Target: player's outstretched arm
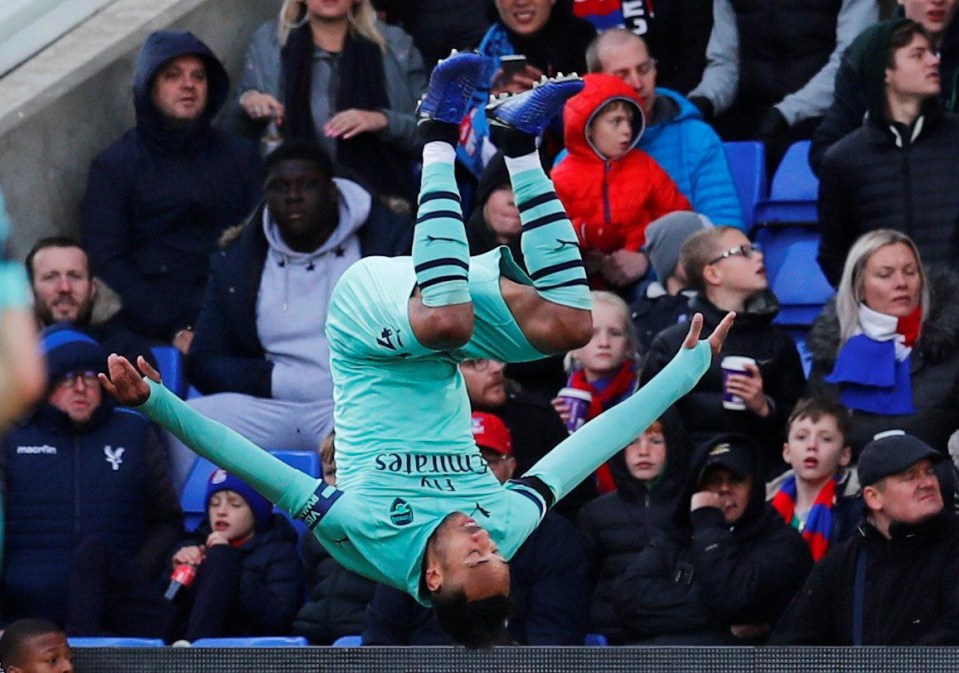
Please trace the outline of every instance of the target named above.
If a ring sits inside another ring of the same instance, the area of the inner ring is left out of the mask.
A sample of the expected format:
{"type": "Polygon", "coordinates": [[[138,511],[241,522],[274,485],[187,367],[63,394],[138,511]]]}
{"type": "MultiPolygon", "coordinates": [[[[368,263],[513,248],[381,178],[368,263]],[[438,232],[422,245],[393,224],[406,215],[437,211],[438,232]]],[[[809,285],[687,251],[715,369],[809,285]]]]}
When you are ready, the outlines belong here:
{"type": "Polygon", "coordinates": [[[537,477],[549,486],[556,500],[560,499],[635,438],[665,412],[667,408],[690,391],[709,368],[713,357],[718,354],[735,318],[735,313],[728,313],[707,339],[699,341],[703,320],[701,314],[696,314],[690,322],[689,331],[681,349],[664,369],[628,399],[601,414],[561,443],[531,468],[524,476],[537,477]]]}
{"type": "Polygon", "coordinates": [[[99,378],[105,389],[124,405],[134,407],[171,432],[192,449],[215,464],[238,476],[283,510],[295,515],[316,489],[318,481],[281,461],[229,428],[200,414],[163,386],[158,373],[140,356],[137,363],[146,378],[141,375],[126,358],[113,354],[108,359],[109,377],[101,373],[99,378]]]}

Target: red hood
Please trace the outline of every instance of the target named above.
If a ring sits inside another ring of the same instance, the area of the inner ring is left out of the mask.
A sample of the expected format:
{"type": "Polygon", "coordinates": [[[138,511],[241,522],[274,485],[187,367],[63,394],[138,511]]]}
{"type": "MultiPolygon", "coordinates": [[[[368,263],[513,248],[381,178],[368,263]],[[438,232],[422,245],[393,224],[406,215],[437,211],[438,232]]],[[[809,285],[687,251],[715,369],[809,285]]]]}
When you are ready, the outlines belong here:
{"type": "Polygon", "coordinates": [[[599,109],[611,100],[622,100],[635,106],[634,115],[634,132],[630,149],[635,147],[642,135],[645,125],[640,98],[632,88],[620,79],[611,75],[595,73],[583,77],[585,85],[582,91],[567,102],[564,111],[564,143],[569,152],[574,155],[599,156],[604,159],[593,147],[586,137],[586,127],[599,109]]]}

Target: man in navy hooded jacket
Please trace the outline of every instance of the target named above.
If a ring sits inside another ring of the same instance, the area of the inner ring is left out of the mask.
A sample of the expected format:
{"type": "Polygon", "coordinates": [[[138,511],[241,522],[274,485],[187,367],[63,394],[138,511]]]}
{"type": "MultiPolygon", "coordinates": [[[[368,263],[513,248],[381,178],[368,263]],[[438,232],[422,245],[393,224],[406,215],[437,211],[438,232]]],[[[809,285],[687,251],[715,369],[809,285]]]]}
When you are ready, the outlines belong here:
{"type": "Polygon", "coordinates": [[[122,316],[129,330],[188,350],[191,327],[199,311],[209,271],[209,256],[220,233],[243,219],[260,199],[260,164],[255,144],[214,129],[210,124],[227,99],[230,84],[225,69],[210,49],[189,32],[160,31],[151,33],[138,57],[133,88],[137,124],[98,156],[92,163],[82,207],[81,232],[96,274],[122,297],[122,316]]]}
{"type": "Polygon", "coordinates": [[[159,592],[150,592],[150,583],[166,565],[169,548],[182,536],[182,512],[171,483],[164,452],[152,424],[138,412],[117,405],[112,397],[103,394],[96,373],[106,369],[106,352],[89,336],[64,322],[44,330],[41,344],[47,361],[49,381],[47,396],[31,417],[9,431],[3,440],[0,463],[4,526],[2,579],[0,597],[3,623],[26,617],[44,618],[66,627],[72,635],[99,635],[162,636],[165,630],[165,612],[159,592]]]}

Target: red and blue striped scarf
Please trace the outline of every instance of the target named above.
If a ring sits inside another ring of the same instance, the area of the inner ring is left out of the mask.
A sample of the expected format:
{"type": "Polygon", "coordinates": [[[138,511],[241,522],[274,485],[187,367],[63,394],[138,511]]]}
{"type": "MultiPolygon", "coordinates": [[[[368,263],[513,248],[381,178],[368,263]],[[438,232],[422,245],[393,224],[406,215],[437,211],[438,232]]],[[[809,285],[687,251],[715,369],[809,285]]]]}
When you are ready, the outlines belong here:
{"type": "MultiPolygon", "coordinates": [[[[801,534],[809,547],[815,561],[821,559],[825,554],[828,548],[832,522],[832,509],[835,503],[837,477],[828,481],[820,491],[809,512],[801,534]]],[[[795,509],[797,492],[796,477],[792,475],[786,479],[780,489],[772,499],[771,504],[783,517],[787,525],[792,525],[795,509]]]]}

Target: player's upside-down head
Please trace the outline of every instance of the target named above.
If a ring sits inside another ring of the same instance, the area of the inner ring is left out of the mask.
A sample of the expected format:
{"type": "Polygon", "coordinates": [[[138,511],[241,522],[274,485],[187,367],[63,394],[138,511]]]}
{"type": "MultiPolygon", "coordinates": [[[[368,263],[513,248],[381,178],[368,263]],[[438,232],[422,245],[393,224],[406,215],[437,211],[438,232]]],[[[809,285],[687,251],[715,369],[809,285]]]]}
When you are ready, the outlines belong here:
{"type": "Polygon", "coordinates": [[[453,512],[445,517],[428,539],[423,564],[421,586],[430,596],[438,623],[455,641],[469,648],[481,648],[510,642],[505,626],[511,610],[509,565],[487,532],[470,517],[461,512],[453,512]]]}

